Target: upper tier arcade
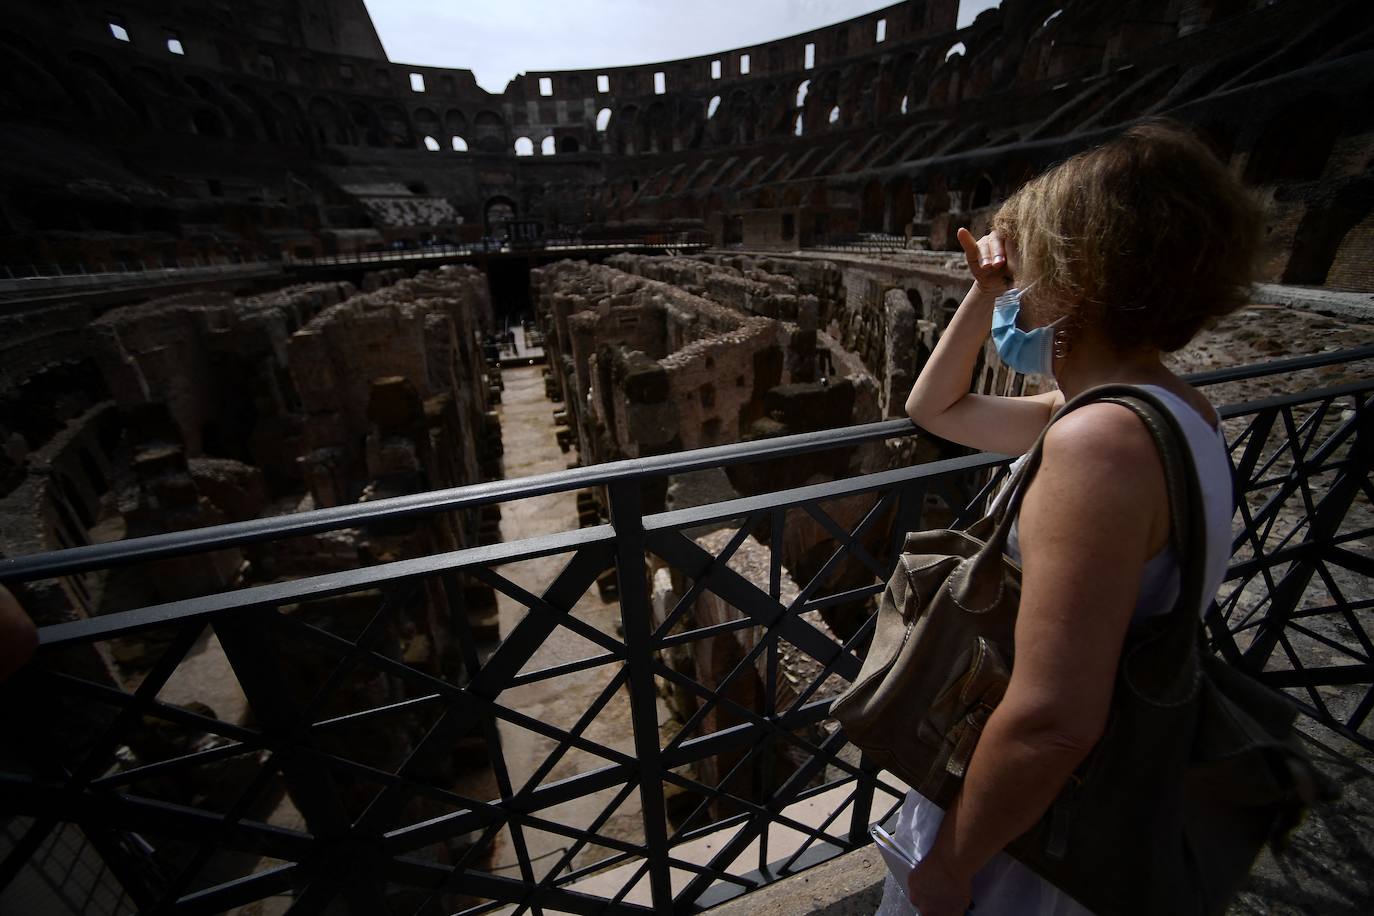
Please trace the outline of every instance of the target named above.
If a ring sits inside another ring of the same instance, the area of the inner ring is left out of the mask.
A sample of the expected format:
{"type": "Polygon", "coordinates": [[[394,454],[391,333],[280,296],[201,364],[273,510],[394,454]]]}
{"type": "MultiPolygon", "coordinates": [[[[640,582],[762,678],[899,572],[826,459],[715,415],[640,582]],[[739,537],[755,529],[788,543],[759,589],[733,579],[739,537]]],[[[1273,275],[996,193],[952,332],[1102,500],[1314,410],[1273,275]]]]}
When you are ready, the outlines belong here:
{"type": "Polygon", "coordinates": [[[1,29],[0,261],[14,265],[98,266],[152,260],[330,254],[518,232],[592,236],[707,229],[723,244],[789,249],[863,232],[913,235],[947,248],[957,222],[973,225],[1038,169],[1142,117],[1165,115],[1195,126],[1250,184],[1264,189],[1271,220],[1268,278],[1322,285],[1333,268],[1349,287],[1342,240],[1367,217],[1374,7],[1356,0],[1314,6],[1301,0],[1009,0],[956,30],[957,0],[909,0],[822,29],[691,58],[623,67],[527,72],[496,94],[479,87],[470,71],[388,62],[361,0],[187,4],[170,11],[149,0],[65,0],[16,8],[1,29]],[[1303,225],[1324,227],[1302,247],[1293,242],[1303,225]]]}

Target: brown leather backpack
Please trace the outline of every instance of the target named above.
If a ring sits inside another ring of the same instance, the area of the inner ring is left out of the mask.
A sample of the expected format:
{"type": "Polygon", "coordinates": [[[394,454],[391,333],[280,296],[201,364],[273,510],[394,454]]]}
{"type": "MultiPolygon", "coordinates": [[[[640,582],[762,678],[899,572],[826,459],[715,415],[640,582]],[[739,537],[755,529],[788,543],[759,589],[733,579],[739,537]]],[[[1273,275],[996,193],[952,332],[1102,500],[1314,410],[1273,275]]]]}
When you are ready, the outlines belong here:
{"type": "MultiPolygon", "coordinates": [[[[1266,840],[1278,847],[1313,799],[1332,796],[1328,782],[1297,747],[1292,727],[1296,711],[1284,697],[1223,663],[1204,648],[1198,612],[1203,600],[1205,537],[1197,475],[1174,416],[1151,392],[1130,386],[1113,385],[1089,390],[1067,403],[1056,419],[1088,403],[1106,401],[1132,408],[1150,430],[1163,460],[1173,523],[1170,537],[1183,565],[1179,600],[1169,613],[1133,624],[1124,646],[1105,734],[1034,828],[1008,846],[1008,852],[1100,916],[1222,914],[1266,840]]],[[[1009,529],[1041,458],[1043,434],[1007,488],[1003,507],[968,529],[911,532],[881,601],[873,640],[858,678],[830,709],[852,742],[923,795],[945,808],[956,795],[984,725],[1005,692],[1014,660],[1013,633],[1020,595],[1020,568],[1004,554],[1009,529]]]]}

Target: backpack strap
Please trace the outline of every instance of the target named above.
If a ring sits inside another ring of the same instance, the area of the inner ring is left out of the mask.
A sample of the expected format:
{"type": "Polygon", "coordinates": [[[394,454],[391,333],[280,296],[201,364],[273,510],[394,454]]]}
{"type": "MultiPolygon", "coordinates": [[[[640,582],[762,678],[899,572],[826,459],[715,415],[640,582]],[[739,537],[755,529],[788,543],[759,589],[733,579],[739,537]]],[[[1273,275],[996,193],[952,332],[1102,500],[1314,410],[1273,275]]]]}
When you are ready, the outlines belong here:
{"type": "Polygon", "coordinates": [[[959,603],[973,611],[979,609],[964,601],[958,585],[979,579],[972,574],[980,563],[1000,562],[1011,527],[1042,458],[1044,441],[1051,425],[1069,413],[1093,402],[1115,403],[1132,410],[1145,425],[1157,447],[1163,467],[1170,510],[1170,540],[1180,563],[1180,594],[1172,611],[1141,624],[1139,636],[1129,642],[1121,664],[1126,686],[1153,703],[1164,705],[1186,702],[1197,688],[1201,670],[1197,652],[1197,636],[1201,621],[1198,612],[1204,598],[1206,535],[1200,486],[1191,453],[1177,418],[1155,393],[1132,385],[1112,384],[1089,389],[1065,404],[1043,431],[1011,482],[995,527],[982,550],[963,563],[969,568],[955,572],[950,582],[959,603]],[[1161,661],[1161,656],[1180,659],[1175,662],[1161,661]]]}

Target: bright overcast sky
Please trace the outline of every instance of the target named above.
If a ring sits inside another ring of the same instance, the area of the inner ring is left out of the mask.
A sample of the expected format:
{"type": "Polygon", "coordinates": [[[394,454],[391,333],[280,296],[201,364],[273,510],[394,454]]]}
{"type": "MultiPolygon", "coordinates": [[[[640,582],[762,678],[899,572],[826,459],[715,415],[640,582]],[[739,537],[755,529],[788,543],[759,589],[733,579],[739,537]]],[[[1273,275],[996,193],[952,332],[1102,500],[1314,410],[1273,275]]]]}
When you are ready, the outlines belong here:
{"type": "MultiPolygon", "coordinates": [[[[842,21],[891,5],[893,0],[364,0],[388,55],[392,62],[473,70],[481,87],[499,93],[516,74],[529,71],[621,66],[696,56],[735,47],[759,43],[842,21]]],[[[979,11],[998,5],[1001,0],[961,0],[959,26],[970,23],[979,11]]]]}

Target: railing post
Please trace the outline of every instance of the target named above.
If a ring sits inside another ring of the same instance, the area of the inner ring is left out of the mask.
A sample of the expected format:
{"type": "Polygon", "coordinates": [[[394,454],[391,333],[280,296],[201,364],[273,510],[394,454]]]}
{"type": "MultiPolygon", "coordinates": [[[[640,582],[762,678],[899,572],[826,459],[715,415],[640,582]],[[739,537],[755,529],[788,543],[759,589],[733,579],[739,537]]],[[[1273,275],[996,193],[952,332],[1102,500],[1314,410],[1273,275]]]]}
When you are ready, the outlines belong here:
{"type": "Polygon", "coordinates": [[[608,484],[609,519],[615,532],[615,558],[626,652],[627,683],[631,710],[635,755],[639,762],[640,795],[653,908],[658,913],[672,912],[672,901],[656,687],[653,674],[651,608],[644,568],[645,548],[642,501],[639,480],[631,479],[608,484]]]}

